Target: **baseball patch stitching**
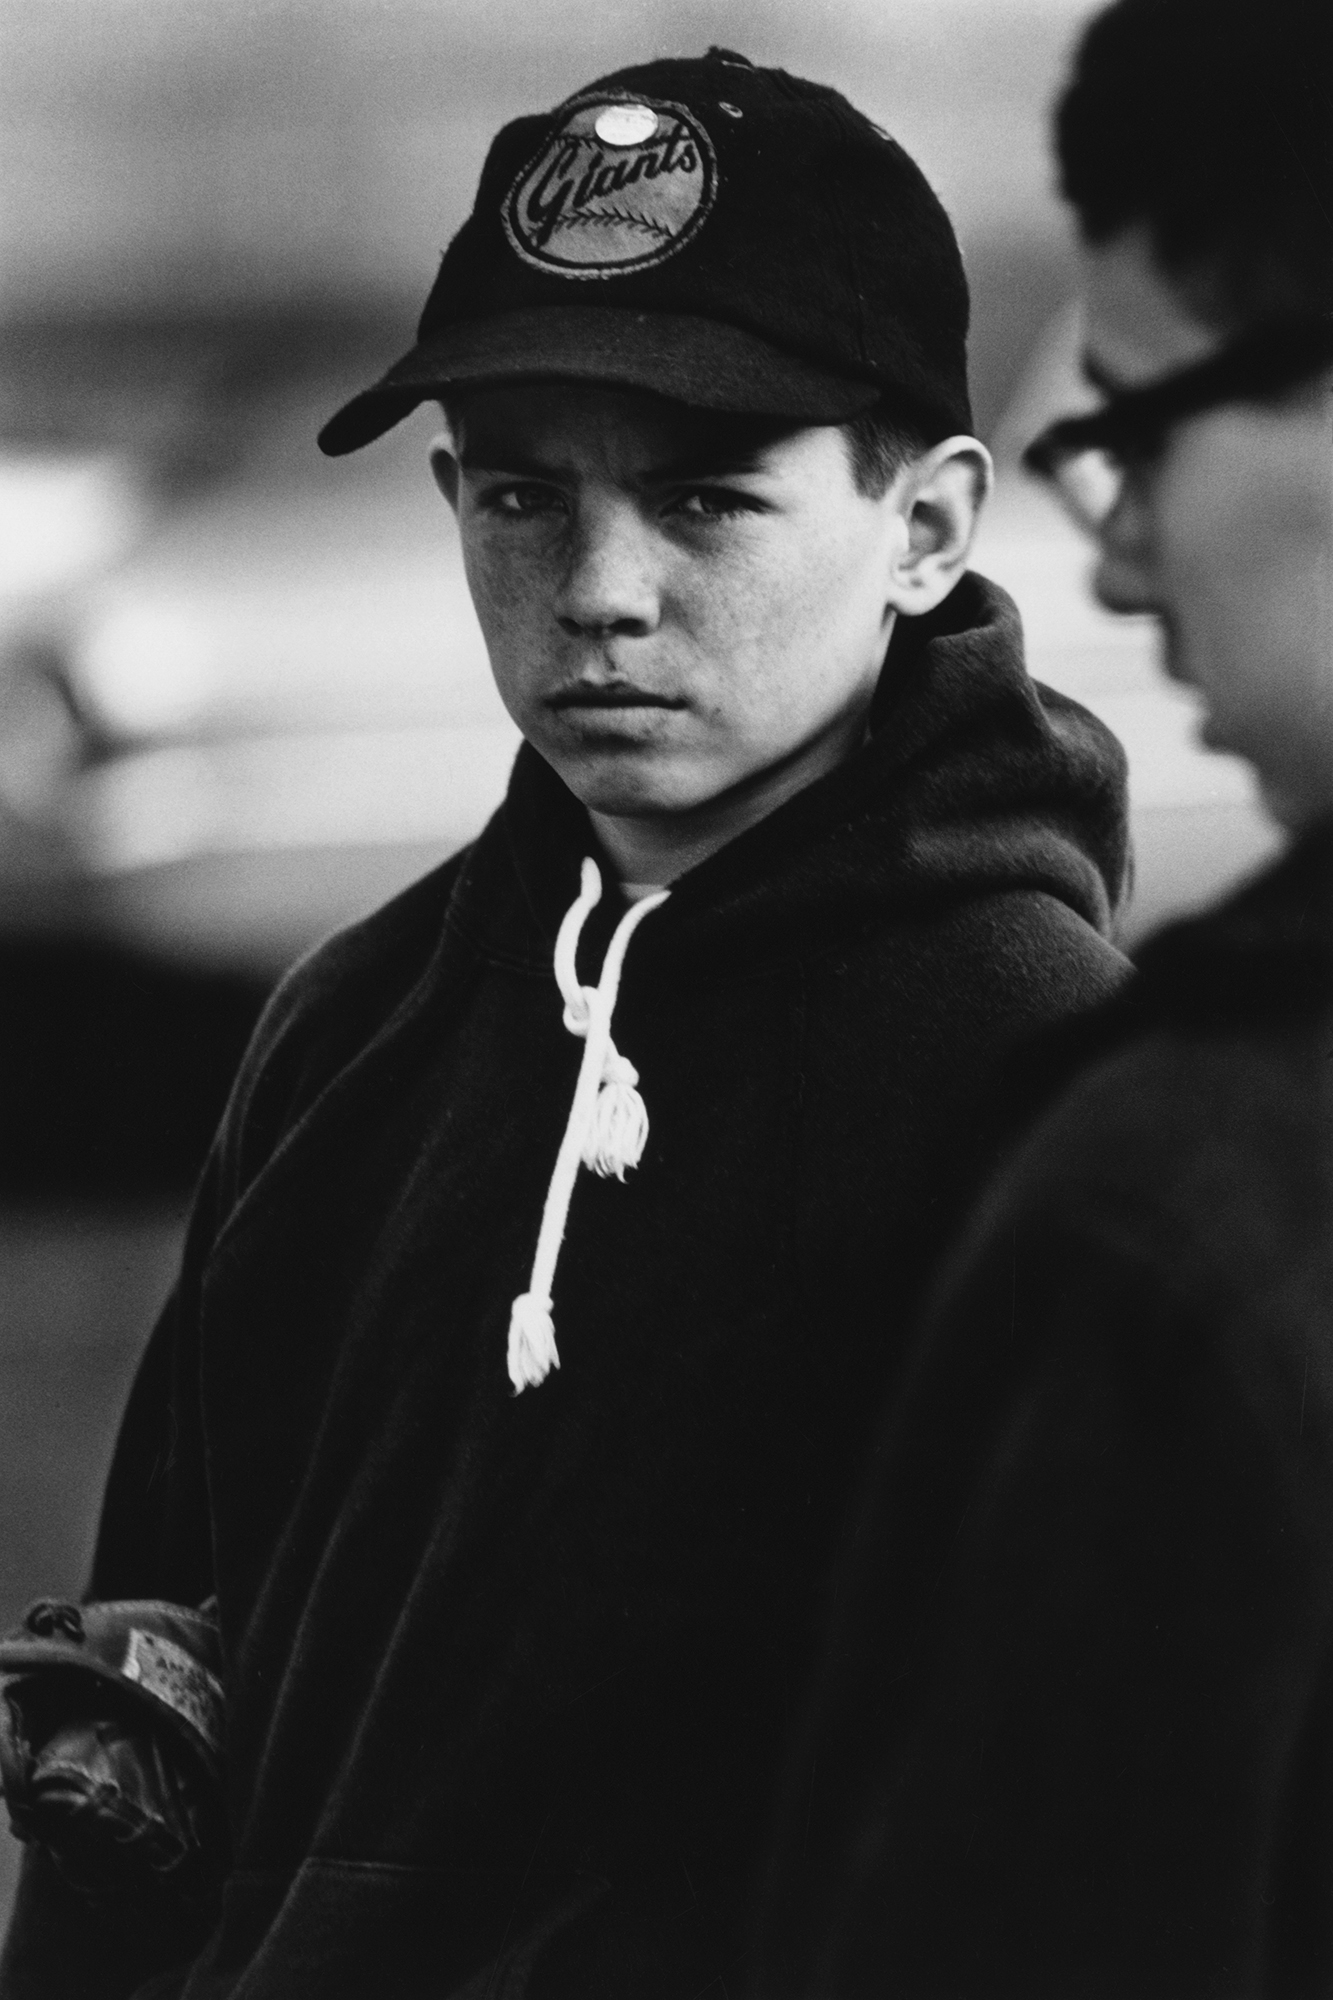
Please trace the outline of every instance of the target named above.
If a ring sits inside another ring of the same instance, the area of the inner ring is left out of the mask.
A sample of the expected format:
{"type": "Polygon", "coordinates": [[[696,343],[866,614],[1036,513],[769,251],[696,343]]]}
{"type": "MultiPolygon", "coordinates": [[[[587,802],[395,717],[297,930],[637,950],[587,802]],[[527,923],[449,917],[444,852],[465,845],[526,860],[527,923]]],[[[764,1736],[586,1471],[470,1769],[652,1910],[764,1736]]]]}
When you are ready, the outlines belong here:
{"type": "Polygon", "coordinates": [[[615,209],[609,209],[561,218],[554,226],[552,234],[570,230],[620,224],[640,230],[670,242],[675,241],[675,233],[662,225],[632,212],[615,209]]]}

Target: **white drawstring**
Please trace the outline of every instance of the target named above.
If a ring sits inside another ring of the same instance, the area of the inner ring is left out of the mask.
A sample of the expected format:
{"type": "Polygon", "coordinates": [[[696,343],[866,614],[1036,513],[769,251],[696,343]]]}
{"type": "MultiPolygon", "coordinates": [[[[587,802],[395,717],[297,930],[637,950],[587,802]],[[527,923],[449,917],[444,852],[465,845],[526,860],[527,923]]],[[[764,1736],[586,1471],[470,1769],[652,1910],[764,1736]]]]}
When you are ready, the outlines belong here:
{"type": "Polygon", "coordinates": [[[625,1170],[639,1164],[647,1138],[648,1122],[634,1066],[618,1053],[611,1037],[611,1023],[627,946],[637,925],[669,897],[665,890],[641,899],[621,918],[608,947],[597,987],[580,985],[576,967],[577,946],[585,921],[603,893],[600,873],[592,858],[583,859],[580,893],[562,921],[554,951],[555,976],[565,1003],[563,1024],[586,1042],[569,1116],[546,1198],[529,1288],[513,1302],[508,1340],[508,1372],[516,1393],[542,1382],[552,1367],[559,1367],[552,1314],[552,1287],[580,1160],[600,1176],[614,1175],[623,1181],[625,1170]]]}

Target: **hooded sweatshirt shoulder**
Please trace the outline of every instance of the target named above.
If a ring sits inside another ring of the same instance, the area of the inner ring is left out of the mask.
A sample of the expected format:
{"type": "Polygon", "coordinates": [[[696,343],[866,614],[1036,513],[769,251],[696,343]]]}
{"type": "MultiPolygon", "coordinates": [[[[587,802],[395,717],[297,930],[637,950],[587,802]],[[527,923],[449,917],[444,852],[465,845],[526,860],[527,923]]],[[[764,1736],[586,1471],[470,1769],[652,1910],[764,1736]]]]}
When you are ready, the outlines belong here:
{"type": "MultiPolygon", "coordinates": [[[[586,814],[539,757],[521,750],[505,804],[471,849],[300,966],[274,1000],[243,1071],[196,1210],[179,1285],[144,1361],[112,1472],[92,1587],[97,1596],[218,1594],[226,1659],[234,1869],[220,1922],[167,1993],[259,1996],[686,1995],[738,1978],[746,1897],[786,1731],[824,1612],[825,1574],[877,1399],[900,1368],[913,1300],[1001,1137],[989,1092],[1024,1038],[1113,991],[1125,966],[1106,936],[1124,876],[1123,760],[1100,725],[1026,679],[1012,605],[972,578],[933,619],[894,638],[866,750],[678,881],[630,941],[611,1030],[647,1112],[643,1157],[622,1179],[578,1169],[551,1290],[558,1367],[516,1396],[506,1364],[512,1302],[525,1291],[584,1047],[566,1026],[550,955],[592,842],[586,814]]],[[[29,1889],[0,1993],[51,1970],[50,1887],[29,1889]]],[[[594,984],[621,910],[606,893],[584,926],[577,977],[594,984]]]]}
{"type": "Polygon", "coordinates": [[[470,851],[466,848],[368,916],[313,949],[283,976],[266,1004],[240,1068],[221,1137],[233,1199],[247,1175],[321,1090],[370,1043],[429,971],[452,894],[470,851]]]}

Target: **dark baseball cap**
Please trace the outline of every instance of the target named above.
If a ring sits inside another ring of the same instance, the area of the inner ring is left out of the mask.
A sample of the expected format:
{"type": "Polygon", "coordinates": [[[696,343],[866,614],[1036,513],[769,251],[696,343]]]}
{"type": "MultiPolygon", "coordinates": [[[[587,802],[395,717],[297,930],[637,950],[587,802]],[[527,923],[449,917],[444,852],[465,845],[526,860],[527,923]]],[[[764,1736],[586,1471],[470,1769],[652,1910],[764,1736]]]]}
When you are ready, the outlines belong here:
{"type": "Polygon", "coordinates": [[[835,91],[714,47],[701,59],[662,60],[616,72],[586,87],[545,116],[520,118],[501,129],[487,155],[473,212],[446,250],[410,352],[326,423],[318,442],[329,456],[353,451],[382,434],[423,401],[468,385],[541,380],[592,381],[654,392],[696,407],[822,423],[845,422],[886,400],[895,414],[938,436],[972,429],[965,358],[969,295],[957,242],[942,206],[908,153],[835,91]]]}

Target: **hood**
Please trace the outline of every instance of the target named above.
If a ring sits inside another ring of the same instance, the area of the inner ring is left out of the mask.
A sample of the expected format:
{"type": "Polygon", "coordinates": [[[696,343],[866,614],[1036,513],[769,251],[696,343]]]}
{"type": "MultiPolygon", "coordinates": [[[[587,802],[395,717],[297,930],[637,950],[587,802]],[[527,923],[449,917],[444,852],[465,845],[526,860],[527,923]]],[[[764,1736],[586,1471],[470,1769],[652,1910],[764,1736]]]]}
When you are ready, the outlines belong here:
{"type": "MultiPolygon", "coordinates": [[[[1115,736],[1079,705],[1034,683],[1025,671],[1020,616],[1006,592],[971,572],[930,617],[898,620],[872,707],[870,738],[861,751],[674,882],[670,900],[635,942],[629,965],[699,950],[716,973],[831,946],[857,923],[892,909],[909,919],[976,896],[1021,890],[1045,892],[1107,936],[1127,882],[1126,758],[1115,736]]],[[[500,822],[538,935],[518,936],[505,916],[474,901],[472,915],[506,954],[545,963],[560,920],[577,892],[580,858],[597,850],[587,813],[543,759],[525,744],[518,756],[500,822]]],[[[589,944],[616,919],[609,897],[589,925],[589,944]]]]}

